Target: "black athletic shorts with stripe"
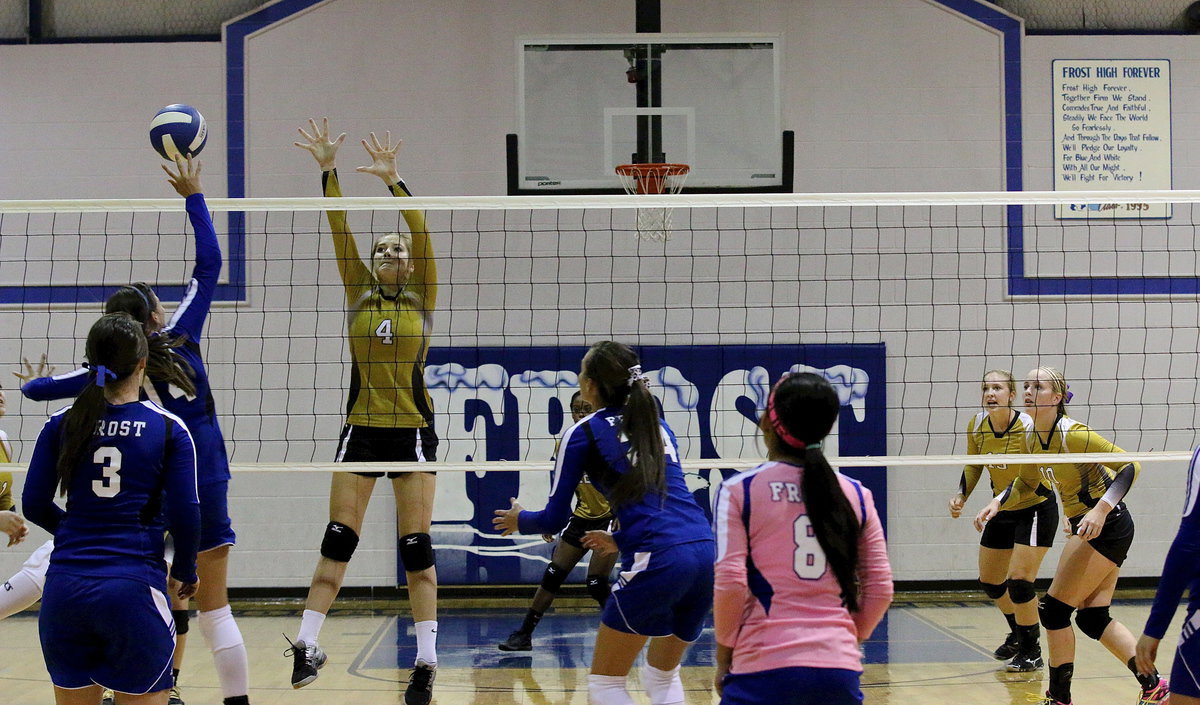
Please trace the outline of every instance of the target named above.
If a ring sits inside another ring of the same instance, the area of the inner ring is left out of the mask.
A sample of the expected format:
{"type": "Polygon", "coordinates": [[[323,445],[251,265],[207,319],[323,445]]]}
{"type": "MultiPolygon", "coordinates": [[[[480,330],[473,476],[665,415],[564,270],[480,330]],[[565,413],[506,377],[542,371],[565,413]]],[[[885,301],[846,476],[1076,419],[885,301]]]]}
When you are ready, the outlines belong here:
{"type": "MultiPolygon", "coordinates": [[[[385,428],[351,425],[347,424],[341,434],[335,462],[436,462],[439,441],[432,426],[421,428],[385,428]]],[[[354,474],[366,477],[383,477],[385,472],[354,472],[354,474]]],[[[388,478],[398,477],[405,473],[395,472],[386,472],[388,478]]]]}

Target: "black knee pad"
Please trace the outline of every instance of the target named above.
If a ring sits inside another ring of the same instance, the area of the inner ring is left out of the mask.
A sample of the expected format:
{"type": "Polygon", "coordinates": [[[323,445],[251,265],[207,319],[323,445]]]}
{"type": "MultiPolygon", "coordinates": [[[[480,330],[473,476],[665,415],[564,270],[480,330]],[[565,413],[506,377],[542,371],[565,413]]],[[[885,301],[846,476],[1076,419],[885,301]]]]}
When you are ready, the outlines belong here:
{"type": "Polygon", "coordinates": [[[541,581],[540,587],[548,592],[556,594],[569,574],[570,570],[552,562],[546,568],[541,581]]]}
{"type": "Polygon", "coordinates": [[[988,597],[993,600],[998,599],[1006,593],[1007,589],[1006,584],[994,584],[985,582],[980,580],[983,590],[988,597]]]}
{"type": "Polygon", "coordinates": [[[337,522],[331,522],[327,525],[321,548],[321,555],[332,560],[340,562],[349,562],[359,543],[359,536],[350,526],[337,522]]]}
{"type": "Polygon", "coordinates": [[[425,533],[413,533],[401,537],[399,550],[401,561],[406,572],[415,572],[427,569],[435,565],[435,555],[429,534],[425,533]]]}
{"type": "Polygon", "coordinates": [[[1100,607],[1089,607],[1078,610],[1075,617],[1075,623],[1084,634],[1093,639],[1100,640],[1107,626],[1112,620],[1109,613],[1109,605],[1100,607]]]}
{"type": "Polygon", "coordinates": [[[1024,580],[1009,579],[1006,584],[1011,601],[1015,604],[1024,604],[1036,599],[1036,590],[1033,582],[1024,580]]]}
{"type": "Polygon", "coordinates": [[[1050,630],[1069,628],[1071,623],[1071,614],[1075,611],[1074,608],[1047,594],[1040,599],[1038,608],[1040,620],[1043,627],[1050,630]]]}
{"type": "Polygon", "coordinates": [[[602,608],[606,603],[611,591],[610,585],[606,576],[600,575],[589,575],[587,579],[586,587],[589,594],[602,608]]]}
{"type": "Polygon", "coordinates": [[[184,635],[188,633],[189,629],[189,612],[186,608],[182,610],[171,610],[172,615],[175,623],[177,635],[184,635]]]}

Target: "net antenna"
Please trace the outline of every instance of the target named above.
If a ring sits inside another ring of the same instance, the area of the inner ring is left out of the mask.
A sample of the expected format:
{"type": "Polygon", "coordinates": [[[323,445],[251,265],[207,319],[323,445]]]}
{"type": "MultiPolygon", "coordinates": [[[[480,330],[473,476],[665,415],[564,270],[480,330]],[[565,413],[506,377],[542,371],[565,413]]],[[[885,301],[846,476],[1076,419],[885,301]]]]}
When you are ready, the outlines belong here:
{"type": "MultiPolygon", "coordinates": [[[[680,192],[690,170],[689,165],[677,163],[644,163],[640,164],[623,164],[615,167],[615,171],[625,190],[629,195],[664,194],[676,194],[680,192]]],[[[638,208],[637,213],[637,227],[638,237],[643,240],[663,242],[671,238],[670,232],[672,208],[638,208]]]]}

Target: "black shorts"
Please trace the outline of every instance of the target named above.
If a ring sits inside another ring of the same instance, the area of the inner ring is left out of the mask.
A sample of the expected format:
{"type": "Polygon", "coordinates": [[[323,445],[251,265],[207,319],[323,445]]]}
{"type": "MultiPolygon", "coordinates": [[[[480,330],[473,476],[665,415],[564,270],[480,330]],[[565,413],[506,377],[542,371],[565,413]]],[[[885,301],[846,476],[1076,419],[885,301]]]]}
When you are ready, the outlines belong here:
{"type": "MultiPolygon", "coordinates": [[[[1108,514],[1104,525],[1099,535],[1095,538],[1090,540],[1089,544],[1101,555],[1120,567],[1126,559],[1134,537],[1135,529],[1132,516],[1123,502],[1119,502],[1117,506],[1108,514]]],[[[1079,523],[1085,515],[1080,515],[1069,519],[1073,531],[1077,531],[1079,523]]]]}
{"type": "Polygon", "coordinates": [[[1002,550],[1012,549],[1017,544],[1034,547],[1050,547],[1058,530],[1059,514],[1057,503],[1051,498],[1034,506],[1019,510],[1001,511],[986,524],[980,540],[981,545],[987,548],[1002,550]]]}
{"type": "MultiPolygon", "coordinates": [[[[436,454],[439,441],[432,427],[419,428],[382,428],[351,425],[346,425],[341,434],[335,462],[436,462],[436,454]]],[[[367,477],[383,477],[385,472],[356,472],[352,474],[367,477]]],[[[387,478],[395,478],[408,473],[386,472],[387,478]]]]}
{"type": "Polygon", "coordinates": [[[561,540],[571,546],[585,550],[581,542],[586,532],[595,530],[602,531],[607,530],[611,523],[611,518],[588,519],[573,514],[561,535],[561,540]]]}

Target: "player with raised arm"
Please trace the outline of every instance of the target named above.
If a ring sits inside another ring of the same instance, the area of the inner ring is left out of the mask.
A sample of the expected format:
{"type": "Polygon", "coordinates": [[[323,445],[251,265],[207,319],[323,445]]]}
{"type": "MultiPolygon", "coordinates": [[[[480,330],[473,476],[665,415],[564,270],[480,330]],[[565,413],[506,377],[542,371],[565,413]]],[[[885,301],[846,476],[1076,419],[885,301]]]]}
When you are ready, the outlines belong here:
{"type": "MultiPolygon", "coordinates": [[[[979,579],[985,592],[1005,616],[1010,629],[1008,639],[993,652],[996,659],[1009,660],[1006,669],[1012,672],[1032,671],[1043,667],[1039,622],[1034,584],[1041,563],[1054,538],[1059,518],[1053,491],[1045,479],[1031,486],[1019,481],[1004,507],[983,529],[979,549],[979,579]]],[[[1008,370],[990,370],[984,375],[981,387],[983,410],[972,416],[967,425],[967,451],[969,455],[1028,454],[1028,433],[1034,424],[1031,416],[1011,408],[1016,394],[1016,381],[1008,370]]],[[[986,468],[993,497],[1007,490],[1018,477],[1020,467],[997,458],[985,464],[970,464],[963,469],[958,493],[949,500],[950,515],[956,519],[986,468]]]]}
{"type": "MultiPolygon", "coordinates": [[[[437,299],[437,268],[422,211],[402,210],[408,233],[386,233],[374,242],[369,267],[361,258],[344,211],[327,211],[338,269],[345,290],[352,371],[346,421],[336,454],[336,462],[414,462],[435,460],[438,441],[433,426],[432,404],[424,383],[424,367],[437,299]]],[[[390,472],[400,537],[400,556],[406,575],[417,641],[417,654],[405,696],[406,705],[428,705],[437,666],[437,577],[430,533],[435,485],[435,473],[423,469],[418,472],[390,472]]],[[[293,669],[291,683],[297,689],[314,681],[327,658],[318,643],[319,632],[344,579],[347,566],[357,546],[363,519],[376,481],[383,472],[335,472],[332,477],[329,518],[296,641],[292,642],[293,669]]],[[[336,154],[346,135],[331,139],[327,120],[309,120],[310,131],[299,129],[304,141],[294,143],[312,154],[321,169],[325,197],[342,196],[335,165],[336,154]]],[[[388,132],[382,144],[373,133],[362,143],[373,163],[356,170],[378,176],[396,198],[411,196],[397,171],[396,156],[402,142],[393,143],[388,132]]]]}
{"type": "MultiPolygon", "coordinates": [[[[163,164],[170,185],[182,196],[195,235],[196,261],[184,296],[169,321],[160,299],[149,285],[139,282],[121,288],[106,300],[106,313],[125,312],[142,324],[148,339],[147,390],[164,408],[184,420],[196,441],[201,520],[198,568],[202,581],[196,597],[200,609],[198,623],[213,656],[225,705],[248,704],[249,670],[244,640],[229,606],[227,584],[229,549],[236,541],[228,511],[229,462],[200,345],[222,265],[222,254],[203,194],[200,161],[177,157],[174,171],[163,164]]],[[[92,373],[83,368],[66,374],[30,380],[21,388],[26,397],[36,400],[59,399],[78,395],[88,384],[92,373]]],[[[187,603],[178,603],[173,608],[180,637],[188,632],[187,603]]],[[[172,705],[183,702],[174,691],[172,705]]]]}
{"type": "MultiPolygon", "coordinates": [[[[589,549],[582,542],[589,531],[607,531],[612,521],[612,511],[603,495],[585,476],[575,490],[576,501],[574,510],[554,551],[522,625],[497,646],[502,651],[528,651],[532,649],[531,635],[545,612],[553,602],[562,584],[589,549]]],[[[617,557],[616,553],[593,551],[587,572],[587,592],[603,608],[610,594],[609,577],[617,557]]],[[[572,421],[577,424],[594,410],[577,390],[570,399],[572,421]]],[[[547,534],[542,537],[548,541],[553,540],[553,535],[547,534]]],[[[555,460],[559,453],[556,447],[555,460]]]]}
{"type": "Polygon", "coordinates": [[[629,705],[633,702],[625,684],[629,670],[649,639],[641,680],[652,705],[680,704],[685,700],[678,667],[689,644],[698,639],[712,602],[714,540],[708,519],[685,485],[675,435],[661,419],[636,353],[626,345],[607,340],[593,345],[583,359],[579,380],[581,394],[597,411],[566,432],[555,468],[555,480],[545,509],[526,512],[514,497],[510,509],[495,510],[494,526],[507,536],[512,533],[541,534],[556,532],[569,522],[573,492],[585,475],[608,499],[620,528],[611,535],[620,553],[622,571],[603,610],[588,681],[589,702],[595,705],[629,705]]]}
{"type": "Polygon", "coordinates": [[[200,529],[194,442],[182,420],[152,402],[140,399],[149,346],[141,324],[125,313],[106,314],[93,325],[87,337],[87,382],[72,405],[52,415],[41,430],[30,464],[21,502],[29,519],[55,536],[39,619],[42,651],[58,705],[92,705],[100,700],[102,687],[115,691],[117,704],[164,705],[171,687],[175,629],[167,598],[168,574],[164,560],[164,529],[170,529],[176,547],[170,574],[170,590],[186,600],[197,589],[196,560],[200,529]],[[55,492],[67,496],[67,512],[54,504],[55,492]]]}
{"type": "MultiPolygon", "coordinates": [[[[1070,705],[1075,653],[1075,635],[1071,625],[1072,613],[1081,632],[1099,642],[1130,669],[1140,685],[1139,705],[1157,705],[1166,701],[1169,684],[1156,673],[1140,674],[1135,661],[1135,638],[1125,626],[1111,618],[1109,611],[1120,568],[1126,557],[1134,537],[1134,522],[1123,500],[1141,470],[1138,462],[1084,463],[1056,462],[1049,456],[1034,468],[1020,470],[1029,486],[1039,481],[1034,472],[1051,482],[1061,498],[1068,537],[1049,589],[1039,602],[1039,617],[1046,631],[1049,654],[1049,684],[1042,705],[1070,705]]],[[[1063,373],[1049,366],[1032,369],[1023,384],[1025,408],[1035,422],[1030,434],[1030,451],[1035,454],[1084,453],[1120,453],[1124,451],[1082,423],[1066,415],[1065,406],[1071,396],[1063,373]]],[[[980,525],[992,520],[1008,497],[1008,491],[993,499],[975,519],[980,525]]]]}
{"type": "Polygon", "coordinates": [[[1200,494],[1200,447],[1193,454],[1189,467],[1182,520],[1178,531],[1167,554],[1152,607],[1142,634],[1136,645],[1136,661],[1140,674],[1156,674],[1155,662],[1159,643],[1169,626],[1185,588],[1189,594],[1188,608],[1171,670],[1170,701],[1171,705],[1200,705],[1200,636],[1196,635],[1200,627],[1200,525],[1200,511],[1197,507],[1197,499],[1200,494]]]}

